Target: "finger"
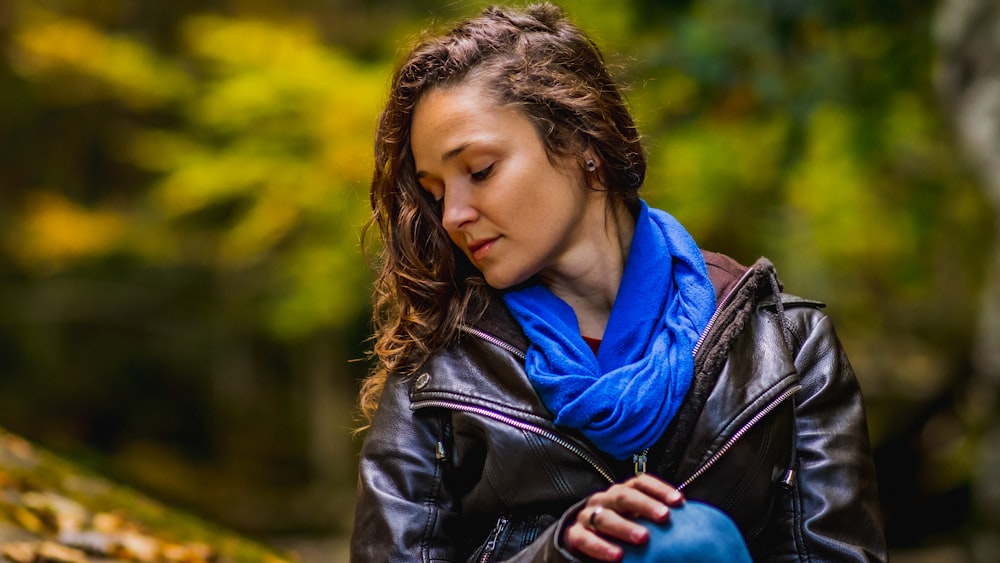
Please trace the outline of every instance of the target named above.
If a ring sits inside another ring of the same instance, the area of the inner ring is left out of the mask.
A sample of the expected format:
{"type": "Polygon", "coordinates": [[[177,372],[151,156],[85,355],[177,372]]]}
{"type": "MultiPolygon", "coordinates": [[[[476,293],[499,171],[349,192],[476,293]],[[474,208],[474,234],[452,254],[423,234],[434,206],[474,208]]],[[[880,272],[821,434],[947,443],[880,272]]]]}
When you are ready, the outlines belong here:
{"type": "Polygon", "coordinates": [[[612,562],[620,560],[623,554],[622,549],[604,538],[594,531],[588,528],[578,520],[566,531],[564,539],[566,546],[574,552],[601,561],[608,561],[612,562]]]}
{"type": "Polygon", "coordinates": [[[586,520],[586,527],[602,536],[613,538],[629,544],[640,545],[648,541],[649,533],[645,527],[633,520],[609,508],[598,506],[591,509],[584,509],[583,513],[590,513],[586,520]]]}
{"type": "Polygon", "coordinates": [[[648,495],[658,499],[671,506],[678,506],[684,503],[684,497],[683,493],[668,483],[649,474],[642,474],[626,481],[623,485],[635,488],[642,491],[648,495]]]}
{"type": "Polygon", "coordinates": [[[612,509],[626,517],[633,518],[640,517],[656,522],[663,522],[669,517],[669,506],[659,498],[655,497],[636,487],[622,484],[616,485],[601,493],[597,493],[593,496],[594,504],[599,504],[612,509]]]}

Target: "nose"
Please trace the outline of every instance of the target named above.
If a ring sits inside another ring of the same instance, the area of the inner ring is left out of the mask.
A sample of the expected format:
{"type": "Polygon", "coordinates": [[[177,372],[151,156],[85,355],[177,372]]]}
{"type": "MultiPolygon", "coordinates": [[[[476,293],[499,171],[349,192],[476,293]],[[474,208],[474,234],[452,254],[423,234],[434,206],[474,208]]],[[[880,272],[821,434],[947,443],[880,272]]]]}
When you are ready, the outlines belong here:
{"type": "Polygon", "coordinates": [[[443,202],[442,217],[442,224],[446,231],[451,233],[460,231],[463,227],[472,222],[478,217],[478,211],[475,206],[469,190],[462,186],[453,185],[446,190],[443,202]]]}

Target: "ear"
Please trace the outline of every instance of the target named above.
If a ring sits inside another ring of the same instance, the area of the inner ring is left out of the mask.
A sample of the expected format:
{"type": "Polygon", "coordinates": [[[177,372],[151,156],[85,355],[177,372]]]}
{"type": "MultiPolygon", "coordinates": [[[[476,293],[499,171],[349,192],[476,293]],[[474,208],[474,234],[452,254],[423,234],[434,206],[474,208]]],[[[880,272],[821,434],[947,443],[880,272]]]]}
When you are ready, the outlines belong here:
{"type": "Polygon", "coordinates": [[[579,166],[582,172],[584,184],[590,189],[600,191],[606,188],[604,171],[601,168],[603,162],[596,151],[591,148],[586,148],[580,156],[579,166]]]}

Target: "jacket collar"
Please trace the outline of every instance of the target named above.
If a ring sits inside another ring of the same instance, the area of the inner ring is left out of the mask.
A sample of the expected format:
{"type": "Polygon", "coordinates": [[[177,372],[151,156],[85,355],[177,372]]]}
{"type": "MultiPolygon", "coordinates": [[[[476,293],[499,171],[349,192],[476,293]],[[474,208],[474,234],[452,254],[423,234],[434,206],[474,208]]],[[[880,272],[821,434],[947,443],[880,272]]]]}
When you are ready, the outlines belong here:
{"type": "MultiPolygon", "coordinates": [[[[763,258],[748,268],[723,255],[705,252],[706,263],[718,297],[713,325],[707,330],[695,359],[695,378],[684,405],[665,434],[653,449],[667,456],[649,460],[657,473],[664,476],[677,475],[682,466],[680,453],[686,450],[711,451],[718,446],[717,440],[756,412],[754,406],[787,388],[794,369],[789,354],[761,354],[746,350],[740,354],[739,368],[731,364],[729,354],[748,323],[759,322],[753,319],[758,310],[781,299],[774,292],[778,285],[772,264],[763,258]],[[766,359],[767,365],[746,365],[747,360],[752,364],[766,359]],[[720,388],[720,378],[727,381],[720,388]]],[[[551,416],[535,392],[523,369],[523,361],[529,342],[497,293],[455,345],[432,355],[410,386],[411,409],[426,406],[448,406],[509,417],[555,431],[551,416]]],[[[767,347],[785,345],[782,337],[776,332],[776,340],[764,336],[767,347]]],[[[580,437],[570,433],[575,441],[584,444],[580,437]]]]}

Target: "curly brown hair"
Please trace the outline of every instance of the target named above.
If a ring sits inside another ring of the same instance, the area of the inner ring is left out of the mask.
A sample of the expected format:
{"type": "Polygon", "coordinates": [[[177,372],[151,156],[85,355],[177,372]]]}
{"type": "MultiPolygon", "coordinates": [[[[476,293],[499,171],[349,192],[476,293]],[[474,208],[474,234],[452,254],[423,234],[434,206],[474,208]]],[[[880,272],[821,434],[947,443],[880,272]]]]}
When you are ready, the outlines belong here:
{"type": "Polygon", "coordinates": [[[607,190],[611,204],[636,209],[647,163],[635,123],[597,45],[552,3],[540,3],[521,9],[490,7],[477,16],[461,22],[444,35],[424,38],[408,53],[392,77],[389,99],[378,121],[375,138],[375,164],[370,193],[372,215],[363,232],[363,245],[377,272],[373,291],[374,369],[361,387],[360,411],[366,422],[371,420],[389,374],[410,375],[435,351],[456,340],[461,325],[482,312],[490,289],[462,252],[452,244],[441,224],[438,208],[417,181],[410,145],[411,122],[415,107],[429,90],[457,85],[472,78],[501,104],[517,108],[533,123],[551,160],[573,156],[583,168],[582,153],[589,148],[602,162],[595,182],[588,182],[588,188],[607,190]],[[374,244],[373,231],[377,228],[381,245],[374,244]]]}

